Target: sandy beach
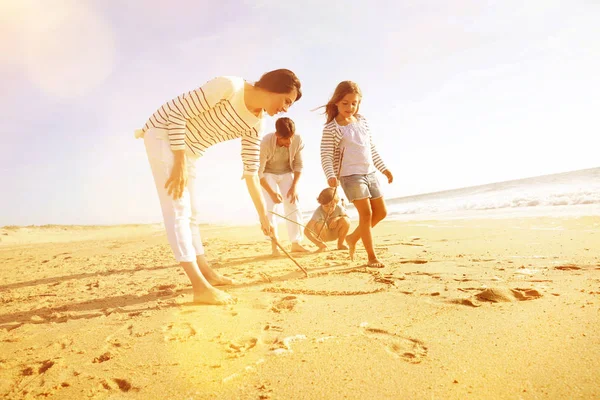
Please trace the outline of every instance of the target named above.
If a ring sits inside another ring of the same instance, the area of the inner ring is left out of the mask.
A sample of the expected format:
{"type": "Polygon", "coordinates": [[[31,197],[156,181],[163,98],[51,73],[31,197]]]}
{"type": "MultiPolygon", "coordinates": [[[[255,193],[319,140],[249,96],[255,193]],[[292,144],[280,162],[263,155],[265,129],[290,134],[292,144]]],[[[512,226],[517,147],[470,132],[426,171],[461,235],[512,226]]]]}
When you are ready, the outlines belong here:
{"type": "Polygon", "coordinates": [[[374,240],[386,269],[365,269],[366,255],[360,245],[354,263],[341,251],[295,255],[298,262],[309,271],[308,279],[287,257],[270,258],[270,244],[262,239],[257,226],[205,226],[202,231],[209,261],[222,273],[237,280],[238,284],[224,289],[238,299],[232,306],[200,306],[191,304],[191,287],[172,255],[163,230],[157,225],[102,227],[0,227],[0,396],[12,399],[425,399],[591,399],[600,397],[600,217],[562,218],[537,217],[533,218],[384,222],[374,230],[374,240]]]}

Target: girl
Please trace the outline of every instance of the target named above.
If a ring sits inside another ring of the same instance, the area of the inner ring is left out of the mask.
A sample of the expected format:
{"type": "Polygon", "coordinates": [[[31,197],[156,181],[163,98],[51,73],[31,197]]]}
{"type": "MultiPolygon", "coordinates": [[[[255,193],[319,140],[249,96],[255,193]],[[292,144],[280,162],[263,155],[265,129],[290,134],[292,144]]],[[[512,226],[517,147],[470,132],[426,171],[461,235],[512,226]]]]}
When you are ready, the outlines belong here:
{"type": "MultiPolygon", "coordinates": [[[[202,193],[196,190],[196,176],[195,163],[208,147],[227,140],[241,138],[241,154],[248,191],[258,213],[263,233],[269,236],[273,235],[273,228],[269,222],[257,175],[260,149],[260,135],[265,114],[272,116],[285,111],[302,96],[300,81],[293,72],[286,69],[279,69],[264,74],[254,85],[238,77],[217,77],[199,88],[181,95],[161,106],[149,119],[142,130],[136,130],[136,137],[143,137],[161,206],[167,237],[175,256],[191,281],[195,303],[227,304],[235,301],[230,295],[213,287],[218,285],[231,284],[231,280],[215,272],[207,263],[200,235],[198,198],[202,193]]],[[[204,166],[218,171],[218,166],[204,166]]]]}
{"type": "Polygon", "coordinates": [[[362,94],[357,84],[350,81],[344,81],[338,84],[332,97],[325,107],[327,121],[324,127],[321,144],[321,162],[330,187],[337,187],[338,183],[336,172],[346,196],[354,205],[359,215],[359,226],[345,238],[348,244],[350,257],[353,261],[357,241],[362,238],[368,257],[367,266],[375,268],[383,268],[384,264],[378,260],[373,247],[371,229],[388,214],[375,171],[375,167],[387,177],[389,184],[394,180],[391,172],[385,165],[376,150],[366,119],[358,113],[362,94]],[[340,155],[343,148],[343,161],[340,166],[340,155]]]}

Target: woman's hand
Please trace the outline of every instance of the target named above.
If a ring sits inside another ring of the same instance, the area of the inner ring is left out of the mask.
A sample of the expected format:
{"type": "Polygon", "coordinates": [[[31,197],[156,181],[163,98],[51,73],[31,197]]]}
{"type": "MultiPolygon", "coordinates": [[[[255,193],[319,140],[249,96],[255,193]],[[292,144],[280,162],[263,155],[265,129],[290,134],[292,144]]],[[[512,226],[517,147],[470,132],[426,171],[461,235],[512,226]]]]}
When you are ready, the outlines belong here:
{"type": "Polygon", "coordinates": [[[167,189],[168,194],[173,196],[174,201],[181,198],[186,187],[188,177],[184,152],[180,151],[181,152],[175,152],[175,160],[170,177],[165,184],[165,189],[167,189]]]}
{"type": "Polygon", "coordinates": [[[382,173],[387,177],[388,180],[388,182],[390,185],[393,181],[393,176],[390,170],[388,170],[390,169],[386,170],[382,173]]]}
{"type": "Polygon", "coordinates": [[[330,187],[334,187],[334,188],[338,186],[338,179],[334,177],[328,179],[328,184],[330,187]]]}
{"type": "Polygon", "coordinates": [[[260,217],[261,228],[264,234],[270,238],[274,238],[274,229],[266,215],[264,215],[260,217]]]}
{"type": "Polygon", "coordinates": [[[274,230],[268,219],[267,213],[262,192],[260,189],[260,184],[258,176],[254,175],[246,175],[245,178],[248,191],[258,214],[262,230],[265,235],[269,237],[274,238],[274,230]]]}

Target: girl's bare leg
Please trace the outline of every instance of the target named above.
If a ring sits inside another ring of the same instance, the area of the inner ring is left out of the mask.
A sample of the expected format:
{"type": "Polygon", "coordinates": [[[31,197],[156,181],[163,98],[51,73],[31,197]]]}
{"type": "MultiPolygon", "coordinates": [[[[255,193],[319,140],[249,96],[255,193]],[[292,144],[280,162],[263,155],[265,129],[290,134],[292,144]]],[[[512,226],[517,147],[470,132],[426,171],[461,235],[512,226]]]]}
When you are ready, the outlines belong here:
{"type": "Polygon", "coordinates": [[[359,225],[351,234],[346,237],[346,242],[348,243],[350,259],[354,260],[354,254],[356,249],[356,245],[359,239],[363,239],[363,244],[367,253],[369,260],[376,259],[373,248],[371,231],[372,213],[370,199],[366,198],[353,201],[353,203],[359,215],[359,225]]]}
{"type": "Polygon", "coordinates": [[[370,199],[370,201],[372,212],[372,216],[371,227],[376,227],[377,223],[384,219],[387,215],[387,210],[385,202],[383,196],[375,199],[370,199]]]}

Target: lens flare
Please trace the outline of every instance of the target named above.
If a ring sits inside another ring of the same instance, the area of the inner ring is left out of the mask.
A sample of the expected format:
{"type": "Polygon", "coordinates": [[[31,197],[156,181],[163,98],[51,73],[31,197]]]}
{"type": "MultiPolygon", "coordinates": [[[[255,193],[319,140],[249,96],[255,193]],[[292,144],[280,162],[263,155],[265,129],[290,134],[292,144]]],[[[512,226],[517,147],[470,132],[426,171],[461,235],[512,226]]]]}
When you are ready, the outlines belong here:
{"type": "Polygon", "coordinates": [[[86,94],[104,81],[113,70],[115,59],[115,38],[111,28],[98,13],[75,1],[66,0],[49,2],[31,1],[9,1],[2,5],[3,22],[6,22],[5,29],[14,34],[13,38],[15,45],[13,55],[18,64],[23,64],[23,69],[31,81],[48,95],[60,98],[70,98],[86,94]]]}

